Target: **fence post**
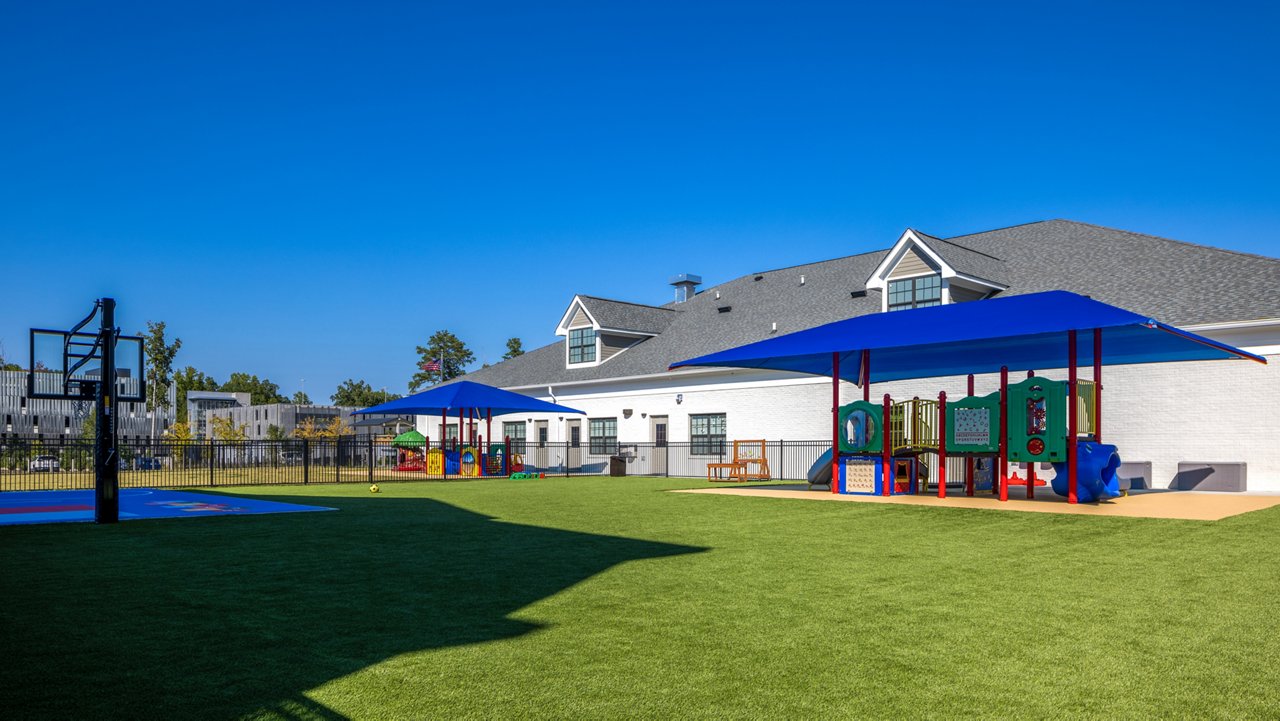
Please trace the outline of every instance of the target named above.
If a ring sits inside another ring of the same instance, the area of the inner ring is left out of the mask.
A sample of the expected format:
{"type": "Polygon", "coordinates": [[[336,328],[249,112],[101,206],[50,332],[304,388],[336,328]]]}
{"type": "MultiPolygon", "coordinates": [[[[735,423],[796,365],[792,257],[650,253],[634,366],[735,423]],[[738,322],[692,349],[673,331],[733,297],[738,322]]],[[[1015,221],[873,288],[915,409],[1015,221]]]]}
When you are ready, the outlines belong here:
{"type": "Polygon", "coordinates": [[[309,446],[309,439],[303,439],[302,445],[303,449],[302,455],[303,457],[303,483],[308,485],[309,481],[310,451],[309,446]]]}
{"type": "Polygon", "coordinates": [[[787,476],[787,472],[785,464],[785,441],[781,440],[779,442],[778,461],[777,465],[778,467],[778,472],[781,477],[779,480],[786,479],[787,476]]]}
{"type": "Polygon", "coordinates": [[[212,436],[209,439],[209,484],[211,487],[215,485],[215,457],[214,459],[215,445],[212,436]]]}
{"type": "Polygon", "coordinates": [[[570,441],[565,440],[562,455],[562,463],[564,471],[564,477],[569,478],[568,452],[570,448],[570,441]]]}
{"type": "Polygon", "coordinates": [[[334,467],[335,483],[340,483],[341,481],[340,471],[341,455],[341,436],[335,436],[334,441],[334,467]]]}
{"type": "Polygon", "coordinates": [[[368,480],[372,486],[374,479],[374,441],[372,436],[369,436],[367,444],[368,456],[367,462],[368,470],[368,480]]]}
{"type": "Polygon", "coordinates": [[[669,441],[664,443],[664,477],[670,478],[670,444],[669,441]]]}

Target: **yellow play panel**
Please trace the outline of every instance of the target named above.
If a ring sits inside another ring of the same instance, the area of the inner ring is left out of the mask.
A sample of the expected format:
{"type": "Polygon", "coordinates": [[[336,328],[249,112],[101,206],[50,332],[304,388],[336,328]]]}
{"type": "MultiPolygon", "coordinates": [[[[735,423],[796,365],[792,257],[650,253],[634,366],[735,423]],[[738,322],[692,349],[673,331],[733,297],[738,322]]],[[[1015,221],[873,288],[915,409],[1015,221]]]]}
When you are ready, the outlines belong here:
{"type": "Polygon", "coordinates": [[[1236,515],[1280,505],[1280,494],[1217,493],[1212,492],[1164,491],[1139,492],[1126,497],[1090,504],[1070,504],[1047,488],[1038,488],[1036,499],[1026,499],[1024,488],[1012,488],[1010,500],[1002,502],[989,494],[981,494],[971,497],[953,493],[943,500],[931,495],[906,495],[882,496],[835,494],[825,490],[808,490],[804,485],[794,486],[758,486],[720,487],[678,490],[674,492],[844,502],[876,503],[941,507],[1107,516],[1213,521],[1236,515]]]}

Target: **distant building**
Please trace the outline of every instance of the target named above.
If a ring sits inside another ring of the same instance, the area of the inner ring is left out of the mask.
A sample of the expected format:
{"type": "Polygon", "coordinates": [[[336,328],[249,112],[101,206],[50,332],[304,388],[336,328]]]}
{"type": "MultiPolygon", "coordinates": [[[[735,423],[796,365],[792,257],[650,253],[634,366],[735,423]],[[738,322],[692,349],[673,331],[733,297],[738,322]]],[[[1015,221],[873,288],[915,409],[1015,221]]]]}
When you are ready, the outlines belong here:
{"type": "Polygon", "coordinates": [[[187,417],[192,435],[197,438],[207,438],[207,414],[212,411],[249,406],[251,402],[251,394],[242,392],[199,391],[188,391],[187,396],[187,417]]]}
{"type": "Polygon", "coordinates": [[[384,435],[383,423],[389,423],[393,428],[398,420],[405,430],[413,427],[413,422],[393,414],[378,414],[366,416],[358,423],[350,414],[359,409],[354,407],[286,404],[268,404],[262,405],[223,408],[209,411],[206,416],[228,418],[237,426],[244,426],[248,440],[269,439],[272,426],[276,427],[282,437],[293,437],[297,429],[310,421],[316,428],[323,428],[329,425],[334,418],[340,418],[345,426],[353,430],[351,435],[360,437],[384,435]],[[367,423],[363,421],[376,421],[376,423],[367,423]]]}
{"type": "MultiPolygon", "coordinates": [[[[92,411],[93,403],[84,401],[31,399],[27,397],[27,371],[0,371],[0,434],[28,437],[39,437],[43,440],[53,440],[59,438],[80,438],[84,420],[92,411]]],[[[152,413],[148,412],[145,403],[121,402],[117,419],[117,435],[124,441],[149,438],[152,432],[152,413]]],[[[160,409],[155,426],[156,434],[162,434],[174,423],[176,406],[175,389],[171,386],[168,391],[168,408],[160,409]]]]}

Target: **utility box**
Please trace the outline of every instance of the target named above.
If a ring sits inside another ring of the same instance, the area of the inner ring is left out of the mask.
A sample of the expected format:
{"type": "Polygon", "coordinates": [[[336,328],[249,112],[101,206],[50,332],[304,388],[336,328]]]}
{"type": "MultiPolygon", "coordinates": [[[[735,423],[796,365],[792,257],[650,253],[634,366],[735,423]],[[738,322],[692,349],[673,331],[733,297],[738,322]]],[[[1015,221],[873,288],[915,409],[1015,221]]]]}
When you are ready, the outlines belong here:
{"type": "Polygon", "coordinates": [[[1247,464],[1243,462],[1180,462],[1172,488],[1181,490],[1243,492],[1247,490],[1247,464]]]}
{"type": "Polygon", "coordinates": [[[609,466],[610,472],[610,476],[615,477],[627,476],[627,460],[624,456],[610,456],[609,466]]]}

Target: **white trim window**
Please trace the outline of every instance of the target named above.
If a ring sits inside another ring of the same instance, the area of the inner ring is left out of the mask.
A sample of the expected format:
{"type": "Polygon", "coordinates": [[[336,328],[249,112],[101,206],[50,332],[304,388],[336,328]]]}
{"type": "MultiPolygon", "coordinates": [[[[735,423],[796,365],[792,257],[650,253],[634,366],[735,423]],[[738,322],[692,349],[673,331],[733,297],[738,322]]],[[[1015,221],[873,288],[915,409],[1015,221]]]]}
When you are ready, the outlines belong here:
{"type": "Polygon", "coordinates": [[[569,329],[568,336],[568,364],[595,363],[597,356],[597,334],[594,328],[587,328],[569,329]]]}
{"type": "Polygon", "coordinates": [[[889,311],[942,305],[942,280],[940,275],[935,274],[902,279],[896,279],[888,281],[887,307],[889,311]]]}
{"type": "Polygon", "coordinates": [[[509,439],[511,447],[507,451],[511,453],[524,454],[526,451],[526,437],[527,427],[525,422],[504,422],[503,427],[503,434],[505,439],[509,439]]]}

